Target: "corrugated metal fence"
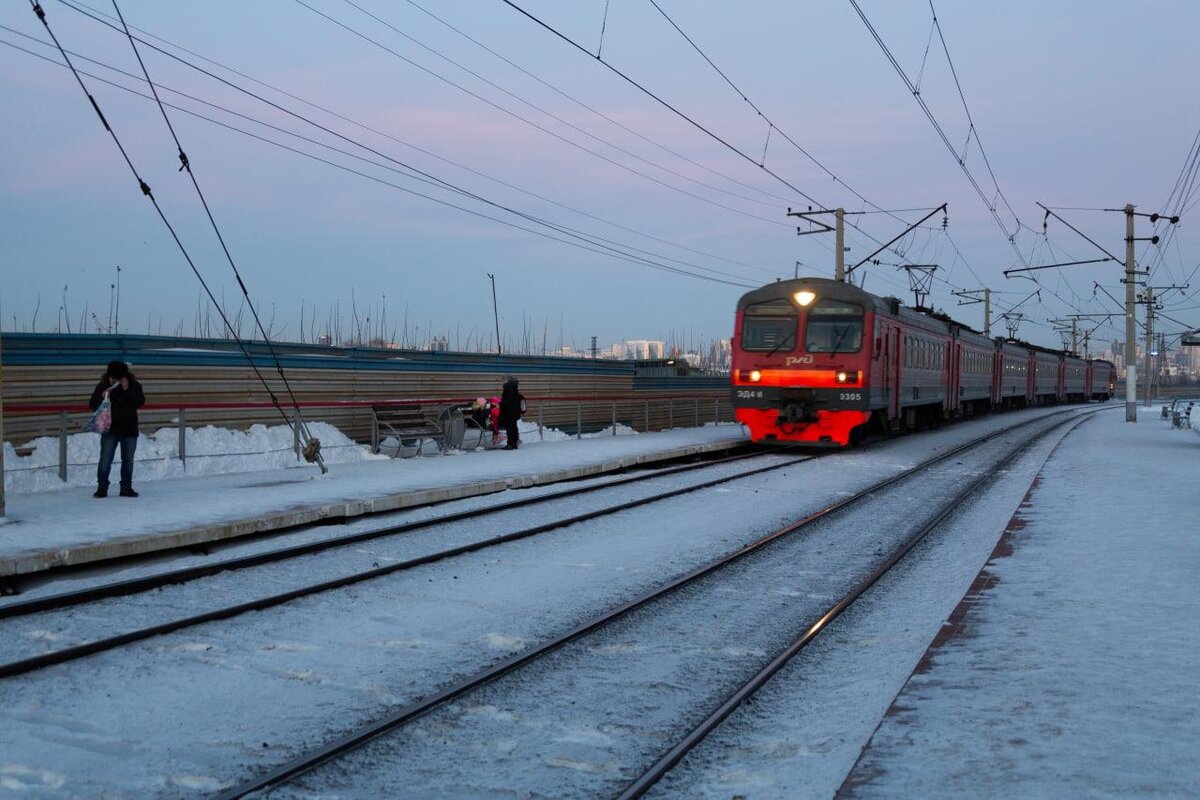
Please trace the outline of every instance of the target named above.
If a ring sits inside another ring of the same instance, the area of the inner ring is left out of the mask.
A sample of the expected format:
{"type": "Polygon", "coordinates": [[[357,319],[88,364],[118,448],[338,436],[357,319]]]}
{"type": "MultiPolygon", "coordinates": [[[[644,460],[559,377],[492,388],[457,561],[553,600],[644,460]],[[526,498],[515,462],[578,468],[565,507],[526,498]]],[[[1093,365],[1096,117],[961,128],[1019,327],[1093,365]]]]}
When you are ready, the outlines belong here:
{"type": "MultiPolygon", "coordinates": [[[[707,375],[642,376],[634,362],[551,357],[505,356],[365,348],[341,348],[284,343],[274,345],[290,387],[307,420],[330,422],[358,441],[369,442],[372,404],[418,404],[431,416],[447,405],[499,394],[504,375],[516,376],[528,403],[527,419],[570,431],[599,429],[617,422],[640,431],[732,420],[727,378],[707,375]]],[[[234,342],[149,336],[70,335],[4,333],[4,436],[17,447],[35,437],[78,431],[90,415],[85,403],[109,360],[126,360],[145,388],[148,403],[140,416],[144,427],[217,425],[241,430],[255,423],[280,424],[286,421],[271,401],[272,392],[290,416],[292,400],[264,342],[248,343],[253,364],[268,382],[269,393],[234,342]]]]}

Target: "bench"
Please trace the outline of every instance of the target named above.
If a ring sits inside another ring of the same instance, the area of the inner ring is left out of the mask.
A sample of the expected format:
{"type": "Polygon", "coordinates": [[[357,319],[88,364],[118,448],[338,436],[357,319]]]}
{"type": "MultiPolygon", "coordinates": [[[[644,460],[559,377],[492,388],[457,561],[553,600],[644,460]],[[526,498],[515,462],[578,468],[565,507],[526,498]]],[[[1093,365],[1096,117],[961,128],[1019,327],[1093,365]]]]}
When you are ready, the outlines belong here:
{"type": "Polygon", "coordinates": [[[446,444],[443,428],[433,421],[427,419],[421,406],[417,405],[391,406],[372,406],[371,440],[372,452],[380,453],[381,431],[398,440],[396,456],[401,457],[406,441],[415,442],[417,450],[416,455],[420,455],[422,447],[427,439],[433,439],[444,452],[446,444]]]}

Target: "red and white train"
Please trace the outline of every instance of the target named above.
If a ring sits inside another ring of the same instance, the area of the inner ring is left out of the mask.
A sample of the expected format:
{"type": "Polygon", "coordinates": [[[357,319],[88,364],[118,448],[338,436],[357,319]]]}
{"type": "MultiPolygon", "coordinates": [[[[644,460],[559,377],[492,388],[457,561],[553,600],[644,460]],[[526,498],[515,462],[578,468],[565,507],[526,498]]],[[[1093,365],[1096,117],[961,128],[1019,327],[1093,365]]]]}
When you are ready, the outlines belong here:
{"type": "Polygon", "coordinates": [[[871,430],[896,431],[935,425],[943,420],[987,411],[1052,403],[1106,400],[1112,396],[1115,371],[1110,361],[1085,360],[1069,354],[1011,340],[990,338],[941,314],[904,307],[896,298],[877,296],[847,283],[817,277],[778,281],[745,294],[738,302],[733,342],[732,387],[736,418],[749,428],[752,441],[839,446],[855,443],[871,430]]]}

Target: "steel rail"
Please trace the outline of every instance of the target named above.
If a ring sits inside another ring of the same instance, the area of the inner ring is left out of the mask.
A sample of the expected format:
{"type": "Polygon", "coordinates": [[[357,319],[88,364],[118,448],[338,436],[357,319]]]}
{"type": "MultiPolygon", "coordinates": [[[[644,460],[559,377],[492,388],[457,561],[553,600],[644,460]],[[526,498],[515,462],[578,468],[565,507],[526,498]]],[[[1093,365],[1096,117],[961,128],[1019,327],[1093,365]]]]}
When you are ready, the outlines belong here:
{"type": "Polygon", "coordinates": [[[293,600],[344,587],[465,554],[530,537],[538,534],[667,499],[676,497],[716,485],[818,459],[838,451],[801,457],[785,462],[747,470],[735,475],[722,477],[527,528],[368,570],[306,586],[269,596],[57,650],[0,665],[0,679],[13,677],[117,648],[121,646],[208,622],[232,618],[247,612],[268,609],[293,600]]]}
{"type": "Polygon", "coordinates": [[[881,490],[937,465],[967,450],[1025,427],[1075,410],[1070,409],[1027,420],[969,441],[825,507],[649,591],[528,650],[505,659],[430,696],[417,701],[357,730],[335,739],[329,743],[215,795],[212,800],[233,800],[272,787],[306,772],[389,731],[422,717],[437,707],[468,693],[542,657],[587,634],[622,618],[634,611],[672,593],[834,513],[846,509],[881,490]]]}
{"type": "Polygon", "coordinates": [[[643,796],[663,777],[743,703],[760,689],[800,651],[819,635],[827,626],[894,567],[907,554],[930,533],[936,529],[964,502],[1034,445],[1064,426],[1071,426],[1064,436],[1069,435],[1077,426],[1090,419],[1091,411],[1088,416],[1065,420],[1035,434],[943,505],[938,513],[898,546],[884,561],[847,592],[799,637],[777,655],[773,659],[663,755],[618,796],[619,800],[634,800],[643,796]]]}
{"type": "MultiPolygon", "coordinates": [[[[762,451],[665,468],[586,487],[577,487],[534,497],[509,501],[484,508],[452,513],[427,520],[411,522],[254,554],[86,588],[44,597],[0,604],[0,620],[60,609],[98,600],[130,595],[221,573],[285,560],[326,550],[519,508],[699,469],[731,463],[762,455],[762,451]]],[[[373,512],[354,518],[360,520],[379,515],[399,513],[429,506],[421,505],[407,508],[373,512]]],[[[308,528],[340,523],[345,517],[331,517],[303,526],[308,528]]],[[[124,559],[111,559],[80,566],[117,562],[124,559]]],[[[131,558],[143,558],[144,553],[131,558]]]]}

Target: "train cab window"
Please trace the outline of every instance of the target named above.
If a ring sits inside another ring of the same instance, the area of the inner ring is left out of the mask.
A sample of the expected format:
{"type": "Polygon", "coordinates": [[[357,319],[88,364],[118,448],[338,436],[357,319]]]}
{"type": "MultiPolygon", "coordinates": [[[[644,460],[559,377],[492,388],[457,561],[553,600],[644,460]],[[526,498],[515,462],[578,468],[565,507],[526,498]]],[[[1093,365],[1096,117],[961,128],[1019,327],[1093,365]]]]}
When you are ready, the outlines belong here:
{"type": "Polygon", "coordinates": [[[741,346],[745,351],[784,351],[789,352],[795,349],[798,318],[794,305],[786,299],[778,299],[756,304],[747,307],[743,316],[741,346]]]}
{"type": "Polygon", "coordinates": [[[825,298],[819,301],[808,310],[805,347],[808,352],[856,352],[861,349],[863,329],[863,310],[861,306],[852,303],[825,298]]]}

